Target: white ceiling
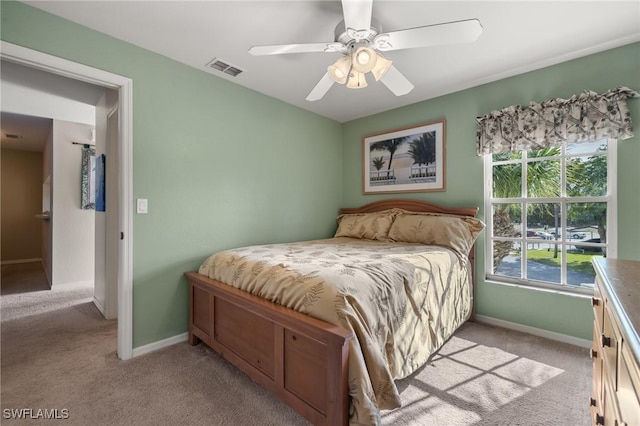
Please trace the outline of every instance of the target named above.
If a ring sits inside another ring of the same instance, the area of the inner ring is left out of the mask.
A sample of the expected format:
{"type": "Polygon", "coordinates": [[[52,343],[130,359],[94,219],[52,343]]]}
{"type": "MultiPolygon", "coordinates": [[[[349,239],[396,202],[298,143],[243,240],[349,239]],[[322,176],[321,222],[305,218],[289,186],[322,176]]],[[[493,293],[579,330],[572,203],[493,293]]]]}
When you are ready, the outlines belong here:
{"type": "Polygon", "coordinates": [[[1,133],[0,140],[0,144],[3,149],[21,150],[42,152],[46,143],[48,135],[52,126],[52,119],[2,112],[0,116],[1,133]]]}
{"type": "Polygon", "coordinates": [[[333,42],[335,25],[343,18],[340,1],[262,1],[24,1],[28,4],[262,93],[324,116],[343,122],[403,106],[640,40],[640,1],[624,1],[389,1],[373,0],[373,18],[380,22],[383,32],[473,18],[479,19],[485,31],[475,43],[387,52],[385,56],[415,85],[415,90],[404,96],[396,97],[382,84],[370,78],[368,88],[354,90],[335,84],[321,101],[309,102],[304,99],[325,72],[327,67],[340,56],[336,53],[307,53],[273,56],[251,56],[246,52],[253,45],[323,42],[333,42]],[[215,57],[245,71],[234,78],[205,67],[215,57]]]}
{"type": "Polygon", "coordinates": [[[52,125],[52,119],[95,125],[95,106],[104,94],[105,88],[2,60],[0,64],[0,112],[0,146],[5,149],[11,149],[35,151],[42,151],[46,145],[47,137],[52,125]],[[15,138],[7,137],[8,133],[19,137],[15,138]]]}

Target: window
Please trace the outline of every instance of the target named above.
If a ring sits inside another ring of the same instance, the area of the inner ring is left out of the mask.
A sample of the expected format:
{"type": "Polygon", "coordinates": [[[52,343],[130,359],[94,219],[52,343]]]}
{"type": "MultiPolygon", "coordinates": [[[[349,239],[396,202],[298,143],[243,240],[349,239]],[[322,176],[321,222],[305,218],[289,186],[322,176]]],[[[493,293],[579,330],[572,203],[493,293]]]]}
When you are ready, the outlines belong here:
{"type": "Polygon", "coordinates": [[[569,143],[561,147],[548,147],[535,150],[485,155],[485,164],[487,228],[486,271],[487,278],[495,281],[517,283],[577,292],[590,292],[596,276],[590,261],[594,255],[616,257],[616,199],[615,176],[616,140],[607,139],[584,143],[569,143]]]}

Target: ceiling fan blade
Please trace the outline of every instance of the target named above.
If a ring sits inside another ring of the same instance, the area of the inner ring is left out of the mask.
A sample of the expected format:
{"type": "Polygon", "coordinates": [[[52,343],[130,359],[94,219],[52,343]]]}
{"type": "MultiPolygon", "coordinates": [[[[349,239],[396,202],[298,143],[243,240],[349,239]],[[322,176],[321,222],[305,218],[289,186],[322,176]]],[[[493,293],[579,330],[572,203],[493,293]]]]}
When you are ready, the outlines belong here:
{"type": "Polygon", "coordinates": [[[322,98],[334,84],[334,80],[330,77],[328,73],[325,73],[324,75],[314,88],[312,90],[306,98],[307,101],[316,101],[322,98]]]}
{"type": "Polygon", "coordinates": [[[329,47],[336,43],[307,43],[304,44],[269,45],[253,46],[247,51],[252,55],[256,56],[267,55],[288,54],[295,53],[318,52],[325,52],[329,47]]]}
{"type": "Polygon", "coordinates": [[[372,6],[373,0],[342,0],[342,4],[345,26],[346,29],[350,28],[354,30],[370,30],[371,24],[372,6]]]}
{"type": "Polygon", "coordinates": [[[479,20],[475,19],[466,20],[439,24],[402,30],[380,34],[374,41],[378,50],[385,51],[453,44],[459,43],[474,42],[484,30],[479,20]]]}
{"type": "Polygon", "coordinates": [[[414,86],[403,74],[398,71],[396,67],[392,65],[380,80],[384,85],[388,88],[397,96],[401,96],[406,94],[413,90],[414,86]]]}

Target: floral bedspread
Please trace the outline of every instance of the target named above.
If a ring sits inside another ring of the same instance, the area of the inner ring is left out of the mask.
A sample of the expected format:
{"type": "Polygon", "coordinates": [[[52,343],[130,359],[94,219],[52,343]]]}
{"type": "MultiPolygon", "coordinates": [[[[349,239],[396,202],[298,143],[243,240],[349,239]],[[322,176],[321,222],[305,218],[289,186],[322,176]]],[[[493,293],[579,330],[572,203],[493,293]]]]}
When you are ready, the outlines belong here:
{"type": "Polygon", "coordinates": [[[471,314],[472,294],[469,263],[445,247],[339,237],[313,241],[245,247],[216,253],[205,260],[199,269],[199,273],[306,314],[340,326],[354,333],[355,338],[351,340],[349,358],[349,391],[351,398],[350,424],[381,424],[380,410],[400,407],[400,398],[394,380],[405,377],[423,365],[471,314]]]}

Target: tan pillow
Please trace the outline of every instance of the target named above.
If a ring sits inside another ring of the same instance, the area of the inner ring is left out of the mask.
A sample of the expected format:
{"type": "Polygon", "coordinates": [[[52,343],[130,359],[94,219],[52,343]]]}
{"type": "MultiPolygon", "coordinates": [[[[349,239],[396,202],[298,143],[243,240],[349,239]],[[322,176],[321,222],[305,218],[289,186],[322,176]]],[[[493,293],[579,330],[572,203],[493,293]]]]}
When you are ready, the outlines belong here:
{"type": "Polygon", "coordinates": [[[338,227],[334,237],[348,237],[384,241],[388,241],[388,233],[398,209],[391,209],[380,212],[356,214],[342,214],[337,217],[338,227]]]}
{"type": "Polygon", "coordinates": [[[418,243],[429,245],[438,245],[448,247],[459,253],[462,257],[466,257],[480,232],[484,229],[484,223],[476,218],[433,213],[416,213],[406,212],[397,214],[387,237],[392,241],[418,243]]]}

